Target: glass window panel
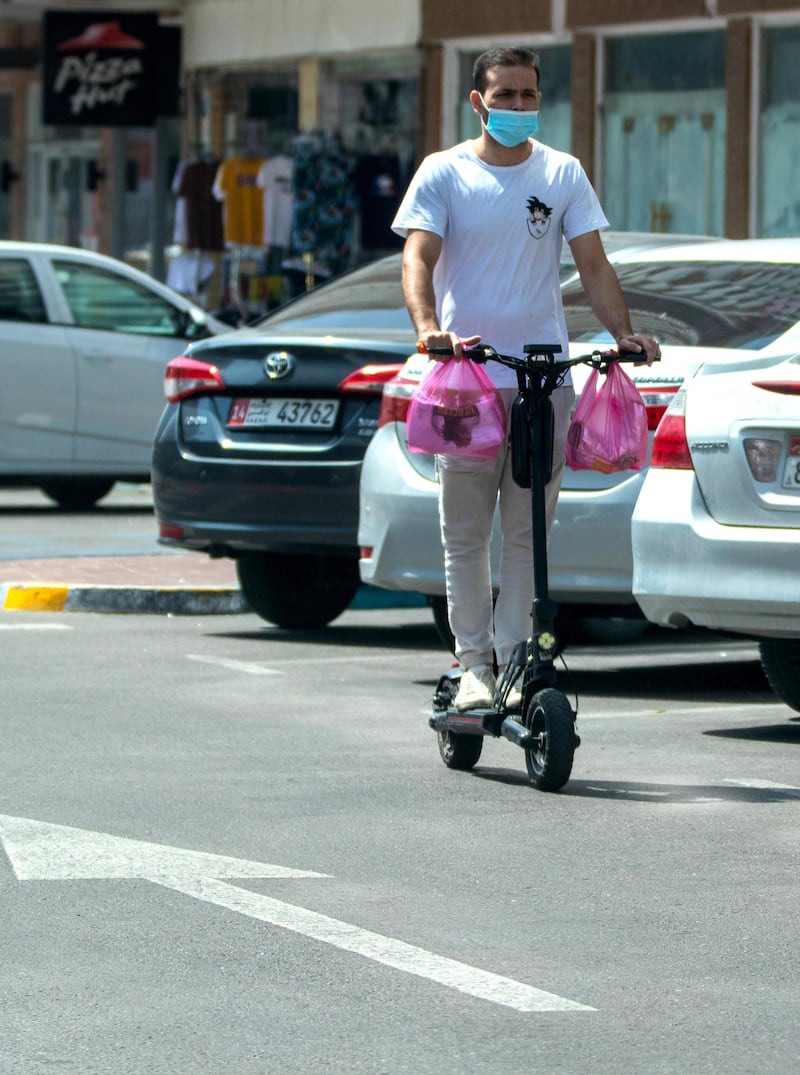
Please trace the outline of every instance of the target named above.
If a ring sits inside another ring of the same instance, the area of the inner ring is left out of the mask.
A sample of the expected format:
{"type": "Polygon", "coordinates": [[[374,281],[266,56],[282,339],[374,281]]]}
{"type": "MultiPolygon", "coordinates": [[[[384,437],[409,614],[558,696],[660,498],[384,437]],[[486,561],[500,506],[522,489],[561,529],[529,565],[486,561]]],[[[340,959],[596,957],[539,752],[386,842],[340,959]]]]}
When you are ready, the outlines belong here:
{"type": "Polygon", "coordinates": [[[398,255],[346,274],[302,296],[268,318],[269,327],[281,325],[282,329],[303,330],[316,326],[367,331],[379,329],[396,329],[409,332],[409,339],[413,340],[413,327],[405,305],[401,286],[400,259],[398,255]]]}
{"type": "Polygon", "coordinates": [[[800,233],[800,189],[797,178],[800,167],[800,56],[800,26],[766,29],[762,30],[762,70],[758,191],[758,234],[765,236],[791,236],[800,233]]]}
{"type": "MultiPolygon", "coordinates": [[[[615,268],[628,304],[634,326],[654,332],[662,343],[750,349],[760,349],[793,328],[800,319],[800,264],[779,263],[707,261],[694,263],[666,262],[630,265],[617,264],[615,268]]],[[[605,340],[607,332],[594,316],[579,281],[574,281],[562,289],[570,340],[605,340]]]]}
{"type": "Polygon", "coordinates": [[[74,262],[58,260],[53,263],[75,322],[79,327],[150,335],[181,336],[181,312],[159,296],[134,282],[101,270],[74,262]]]}
{"type": "Polygon", "coordinates": [[[46,323],[48,319],[38,283],[29,262],[24,259],[0,258],[0,320],[21,321],[35,323],[46,323]]]}
{"type": "Polygon", "coordinates": [[[602,202],[613,229],[722,235],[724,223],[726,104],[724,68],[724,33],[715,31],[680,35],[646,36],[607,41],[606,49],[606,89],[603,108],[602,202]]]}
{"type": "Polygon", "coordinates": [[[608,93],[655,92],[719,89],[725,88],[725,35],[717,31],[703,31],[695,33],[640,35],[608,40],[606,51],[606,89],[608,93]]]}

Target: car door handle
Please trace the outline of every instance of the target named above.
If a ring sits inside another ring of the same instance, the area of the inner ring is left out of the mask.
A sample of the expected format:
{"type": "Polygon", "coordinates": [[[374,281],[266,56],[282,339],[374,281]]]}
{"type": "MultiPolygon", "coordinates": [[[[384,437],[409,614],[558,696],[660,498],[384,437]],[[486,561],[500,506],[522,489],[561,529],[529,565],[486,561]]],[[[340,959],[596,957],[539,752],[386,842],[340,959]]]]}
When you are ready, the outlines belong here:
{"type": "Polygon", "coordinates": [[[108,352],[100,348],[83,348],[80,353],[82,357],[88,361],[97,363],[102,362],[107,363],[111,361],[112,355],[108,352]]]}

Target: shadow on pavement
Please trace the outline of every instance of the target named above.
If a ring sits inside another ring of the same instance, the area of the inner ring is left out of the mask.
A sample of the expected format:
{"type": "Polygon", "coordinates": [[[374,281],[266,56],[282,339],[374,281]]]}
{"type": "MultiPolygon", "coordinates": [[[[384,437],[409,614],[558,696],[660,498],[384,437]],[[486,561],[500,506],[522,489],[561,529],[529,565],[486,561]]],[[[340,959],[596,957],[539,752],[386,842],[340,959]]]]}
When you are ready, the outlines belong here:
{"type": "MultiPolygon", "coordinates": [[[[729,802],[762,804],[800,801],[800,787],[772,787],[766,788],[719,784],[715,785],[693,784],[682,785],[621,781],[571,779],[561,790],[553,794],[564,796],[650,803],[655,805],[698,804],[713,802],[729,802]]],[[[499,782],[510,785],[524,786],[529,784],[525,770],[516,771],[504,768],[483,768],[477,765],[470,775],[478,779],[499,782]]],[[[531,787],[531,793],[535,795],[544,794],[531,787]]],[[[795,741],[800,743],[800,733],[795,741]]]]}
{"type": "Polygon", "coordinates": [[[269,643],[306,644],[360,648],[367,650],[415,649],[438,650],[442,653],[442,671],[450,666],[447,653],[443,650],[433,623],[420,622],[390,626],[338,626],[334,624],[318,630],[290,630],[264,625],[261,629],[246,631],[225,631],[209,632],[209,636],[232,640],[253,641],[261,640],[269,643]]]}
{"type": "MultiPolygon", "coordinates": [[[[800,722],[800,717],[794,716],[787,716],[788,723],[776,725],[764,725],[760,726],[727,728],[708,730],[702,734],[710,736],[734,739],[743,739],[755,741],[791,743],[800,745],[800,722]]],[[[795,712],[787,708],[787,714],[795,712]]]]}
{"type": "Polygon", "coordinates": [[[558,676],[558,687],[569,697],[577,694],[579,700],[586,697],[651,698],[668,701],[747,703],[776,702],[777,698],[768,685],[759,661],[745,658],[723,662],[710,661],[682,665],[673,663],[641,665],[627,668],[613,667],[613,655],[609,657],[609,670],[584,670],[572,668],[558,676]]]}

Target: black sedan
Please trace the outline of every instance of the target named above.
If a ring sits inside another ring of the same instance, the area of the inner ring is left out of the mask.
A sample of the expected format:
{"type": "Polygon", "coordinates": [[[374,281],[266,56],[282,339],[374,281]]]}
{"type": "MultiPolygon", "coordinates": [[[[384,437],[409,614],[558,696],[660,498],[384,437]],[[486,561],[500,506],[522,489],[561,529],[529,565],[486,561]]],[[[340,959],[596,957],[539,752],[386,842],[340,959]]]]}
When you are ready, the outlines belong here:
{"type": "Polygon", "coordinates": [[[394,375],[414,348],[416,338],[400,292],[399,254],[349,273],[296,299],[254,325],[192,345],[166,366],[165,379],[166,406],[156,432],[152,464],[152,481],[160,542],[236,559],[241,591],[261,617],[286,628],[317,627],[332,621],[349,606],[359,585],[357,537],[359,476],[365,448],[377,427],[383,384],[394,375]]]}

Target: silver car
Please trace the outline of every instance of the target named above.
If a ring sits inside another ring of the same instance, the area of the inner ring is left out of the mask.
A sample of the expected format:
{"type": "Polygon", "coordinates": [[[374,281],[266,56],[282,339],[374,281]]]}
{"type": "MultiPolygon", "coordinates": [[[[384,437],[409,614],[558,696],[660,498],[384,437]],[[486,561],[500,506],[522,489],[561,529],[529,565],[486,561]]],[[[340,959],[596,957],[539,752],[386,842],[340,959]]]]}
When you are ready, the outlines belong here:
{"type": "Polygon", "coordinates": [[[163,408],[163,377],[165,364],[193,340],[231,330],[177,293],[121,261],[73,247],[5,241],[0,248],[0,482],[40,486],[45,493],[63,506],[88,507],[107,493],[118,479],[148,480],[154,432],[163,408]]]}
{"type": "MultiPolygon", "coordinates": [[[[748,357],[777,358],[800,350],[800,240],[719,241],[617,254],[613,260],[637,328],[654,332],[662,342],[663,361],[652,367],[628,367],[647,403],[652,432],[684,379],[710,360],[721,366],[748,357]]],[[[446,636],[443,560],[439,533],[434,458],[407,451],[405,417],[410,397],[425,365],[416,355],[385,388],[378,432],[367,448],[361,475],[359,535],[361,580],[388,589],[417,591],[429,595],[440,632],[446,636]]],[[[566,470],[550,545],[550,588],[563,610],[591,619],[612,617],[605,637],[627,637],[643,623],[633,595],[630,520],[647,470],[609,474],[566,470]]],[[[562,285],[571,351],[575,356],[612,343],[593,315],[578,279],[562,285]]],[[[492,551],[495,566],[499,547],[499,529],[495,527],[492,551]]]]}
{"type": "Polygon", "coordinates": [[[667,411],[655,435],[650,467],[632,517],[633,592],[648,619],[664,627],[698,626],[761,638],[762,662],[777,693],[794,708],[800,709],[800,418],[800,355],[769,367],[751,363],[736,371],[718,372],[712,367],[687,382],[667,411]]]}

